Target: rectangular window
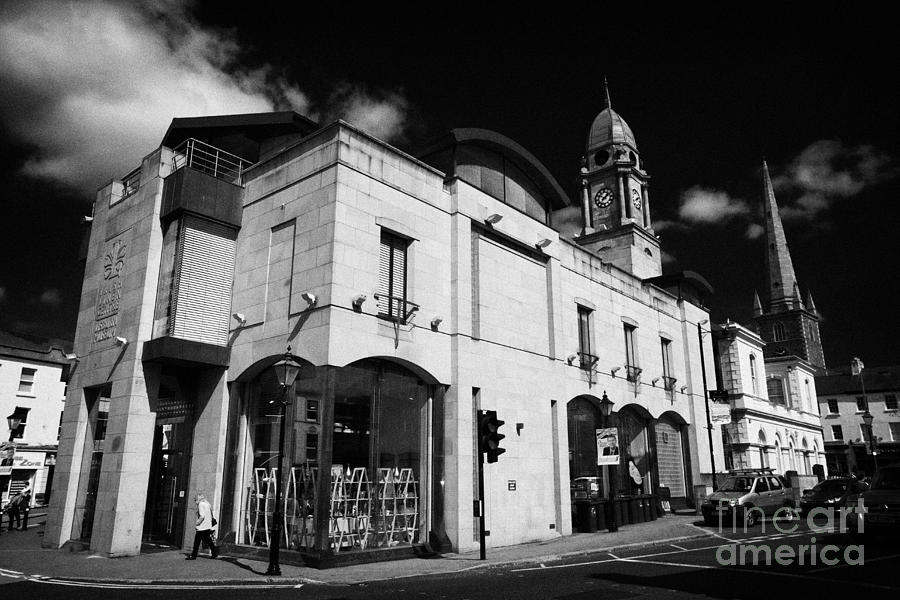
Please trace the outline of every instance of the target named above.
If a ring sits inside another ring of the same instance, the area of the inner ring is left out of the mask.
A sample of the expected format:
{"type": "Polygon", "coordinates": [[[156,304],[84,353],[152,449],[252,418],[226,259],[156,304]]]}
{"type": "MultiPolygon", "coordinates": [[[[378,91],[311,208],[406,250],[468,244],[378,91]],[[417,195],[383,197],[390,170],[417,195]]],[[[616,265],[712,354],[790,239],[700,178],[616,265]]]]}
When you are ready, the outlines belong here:
{"type": "Polygon", "coordinates": [[[636,327],[625,323],[624,329],[626,360],[626,376],[629,381],[635,382],[638,380],[641,370],[638,366],[635,339],[635,333],[636,327]]]}
{"type": "Polygon", "coordinates": [[[11,430],[10,439],[19,439],[23,438],[29,412],[30,408],[16,406],[15,409],[10,417],[14,419],[19,419],[19,423],[17,427],[11,430]]]}
{"type": "Polygon", "coordinates": [[[843,434],[841,425],[832,425],[831,428],[832,432],[832,436],[834,440],[843,440],[843,434]]]}
{"type": "Polygon", "coordinates": [[[782,379],[774,377],[767,380],[767,389],[770,402],[783,405],[785,404],[785,392],[782,379]]]}
{"type": "Polygon", "coordinates": [[[407,254],[408,240],[382,230],[379,263],[379,279],[377,299],[378,308],[380,317],[399,322],[405,323],[410,313],[407,300],[407,254]]]}
{"type": "Polygon", "coordinates": [[[663,387],[668,391],[674,390],[676,379],[673,375],[671,349],[671,340],[664,338],[660,338],[663,378],[663,387]]]}
{"type": "Polygon", "coordinates": [[[306,421],[318,422],[319,418],[319,401],[316,399],[307,399],[306,406],[306,421]]]}
{"type": "Polygon", "coordinates": [[[896,395],[892,394],[886,394],[884,399],[885,405],[885,410],[898,410],[898,401],[896,395]]]}
{"type": "Polygon", "coordinates": [[[865,412],[868,408],[867,398],[864,396],[856,396],[857,412],[865,412]]]}
{"type": "Polygon", "coordinates": [[[587,370],[592,368],[596,357],[592,354],[591,331],[591,309],[578,305],[578,312],[579,355],[581,368],[587,370]]]}
{"type": "Polygon", "coordinates": [[[900,422],[890,422],[889,425],[890,431],[891,441],[900,441],[900,422]]]}
{"type": "Polygon", "coordinates": [[[61,432],[63,420],[64,412],[65,411],[61,411],[59,421],[57,435],[57,441],[59,441],[61,436],[61,432]]]}
{"type": "Polygon", "coordinates": [[[33,393],[34,380],[36,372],[34,368],[23,367],[21,371],[20,379],[18,388],[18,392],[28,394],[33,393]]]}
{"type": "Polygon", "coordinates": [[[827,399],[828,406],[828,410],[829,414],[838,414],[839,410],[838,399],[827,399]]]}
{"type": "Polygon", "coordinates": [[[307,461],[316,462],[318,458],[318,434],[311,433],[307,433],[306,438],[306,443],[305,447],[306,451],[306,457],[307,461]]]}

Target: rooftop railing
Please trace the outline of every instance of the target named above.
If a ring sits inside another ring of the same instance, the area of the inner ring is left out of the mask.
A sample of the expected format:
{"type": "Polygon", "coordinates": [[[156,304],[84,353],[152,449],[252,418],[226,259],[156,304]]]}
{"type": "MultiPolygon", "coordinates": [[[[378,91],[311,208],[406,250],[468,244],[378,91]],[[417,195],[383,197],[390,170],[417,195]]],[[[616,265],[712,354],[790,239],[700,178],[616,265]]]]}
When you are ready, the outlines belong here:
{"type": "Polygon", "coordinates": [[[235,155],[193,138],[189,138],[173,150],[174,154],[174,170],[187,167],[206,173],[216,178],[240,185],[243,172],[251,163],[235,155]]]}

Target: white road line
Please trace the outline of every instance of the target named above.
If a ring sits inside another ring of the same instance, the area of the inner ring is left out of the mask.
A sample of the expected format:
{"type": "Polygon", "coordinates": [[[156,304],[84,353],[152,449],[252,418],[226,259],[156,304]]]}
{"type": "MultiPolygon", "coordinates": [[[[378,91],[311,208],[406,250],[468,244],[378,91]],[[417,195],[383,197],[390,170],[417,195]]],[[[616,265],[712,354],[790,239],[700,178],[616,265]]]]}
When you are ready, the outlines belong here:
{"type": "Polygon", "coordinates": [[[610,552],[607,553],[607,554],[614,559],[617,560],[620,558],[614,554],[610,552]]]}
{"type": "Polygon", "coordinates": [[[626,558],[619,561],[622,562],[637,563],[646,564],[650,564],[666,566],[681,567],[700,569],[714,569],[718,567],[707,565],[701,565],[678,563],[673,563],[661,561],[639,560],[626,558]]]}
{"type": "Polygon", "coordinates": [[[683,551],[687,551],[689,549],[673,544],[669,544],[673,547],[683,551]]]}
{"type": "Polygon", "coordinates": [[[149,590],[153,589],[166,590],[205,590],[228,589],[276,589],[299,588],[304,584],[258,584],[208,585],[142,584],[126,584],[56,580],[37,577],[28,577],[30,581],[46,584],[71,587],[79,587],[109,589],[136,589],[149,590]]]}

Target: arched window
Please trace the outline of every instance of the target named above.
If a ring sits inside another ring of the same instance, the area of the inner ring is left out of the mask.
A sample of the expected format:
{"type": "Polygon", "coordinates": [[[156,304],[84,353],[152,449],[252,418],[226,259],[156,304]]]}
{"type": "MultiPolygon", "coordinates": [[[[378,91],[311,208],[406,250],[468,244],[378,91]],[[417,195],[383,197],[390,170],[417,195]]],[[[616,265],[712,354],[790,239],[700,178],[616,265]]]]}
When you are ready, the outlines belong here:
{"type": "Polygon", "coordinates": [[[759,396],[759,389],[757,375],[757,360],[755,355],[751,353],[750,358],[750,374],[752,385],[752,392],[755,396],[759,396]]]}
{"type": "Polygon", "coordinates": [[[777,468],[779,473],[783,474],[785,473],[783,456],[781,443],[780,439],[776,435],[775,446],[775,452],[777,464],[777,468]]]}
{"type": "Polygon", "coordinates": [[[785,328],[783,322],[778,321],[773,324],[773,333],[775,341],[781,341],[786,339],[785,328]]]}
{"type": "Polygon", "coordinates": [[[763,430],[761,429],[758,435],[759,452],[759,456],[760,468],[768,468],[769,464],[768,449],[766,436],[763,430]]]}
{"type": "Polygon", "coordinates": [[[811,471],[810,455],[808,443],[805,437],[802,441],[802,456],[803,472],[806,474],[811,474],[812,470],[811,471]]]}

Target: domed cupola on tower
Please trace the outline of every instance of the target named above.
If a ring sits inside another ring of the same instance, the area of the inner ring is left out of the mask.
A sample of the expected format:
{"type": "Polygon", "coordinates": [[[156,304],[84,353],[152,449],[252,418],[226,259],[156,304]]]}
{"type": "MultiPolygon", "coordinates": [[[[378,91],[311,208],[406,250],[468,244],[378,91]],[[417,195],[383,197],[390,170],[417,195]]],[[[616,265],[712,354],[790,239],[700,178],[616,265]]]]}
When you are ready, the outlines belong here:
{"type": "Polygon", "coordinates": [[[653,233],[650,216],[648,184],[650,177],[644,170],[632,129],[620,114],[612,109],[608,87],[604,81],[604,109],[594,118],[588,133],[581,171],[583,234],[578,240],[582,245],[599,253],[603,258],[641,278],[654,277],[661,274],[658,240],[653,233]]]}

